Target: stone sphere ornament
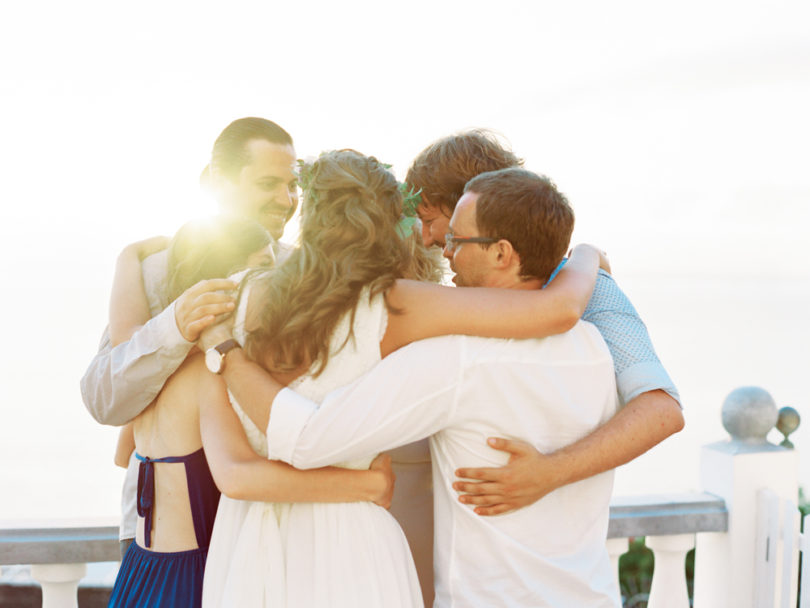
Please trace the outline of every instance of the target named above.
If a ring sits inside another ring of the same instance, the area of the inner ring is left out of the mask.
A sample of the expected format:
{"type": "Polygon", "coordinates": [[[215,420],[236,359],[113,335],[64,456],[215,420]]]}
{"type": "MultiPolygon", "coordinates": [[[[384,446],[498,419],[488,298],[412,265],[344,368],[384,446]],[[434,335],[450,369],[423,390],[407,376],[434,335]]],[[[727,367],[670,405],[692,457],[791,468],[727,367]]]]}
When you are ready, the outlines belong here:
{"type": "Polygon", "coordinates": [[[781,446],[792,449],[795,447],[789,439],[789,435],[796,431],[800,424],[800,416],[797,410],[789,406],[786,406],[779,409],[778,418],[776,425],[777,430],[784,436],[784,440],[780,444],[781,446]]]}
{"type": "Polygon", "coordinates": [[[734,440],[752,444],[767,444],[767,435],[777,422],[778,414],[776,405],[771,395],[765,390],[759,387],[748,386],[735,389],[725,399],[722,408],[722,424],[734,440]]]}

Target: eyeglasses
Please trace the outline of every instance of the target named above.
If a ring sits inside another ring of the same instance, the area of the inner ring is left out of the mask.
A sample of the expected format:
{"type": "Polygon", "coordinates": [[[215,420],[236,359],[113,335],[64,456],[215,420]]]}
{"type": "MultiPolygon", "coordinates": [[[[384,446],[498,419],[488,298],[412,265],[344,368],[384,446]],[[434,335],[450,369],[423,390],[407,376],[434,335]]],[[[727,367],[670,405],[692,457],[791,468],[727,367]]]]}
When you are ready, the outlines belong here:
{"type": "Polygon", "coordinates": [[[448,253],[453,253],[459,245],[466,243],[472,243],[489,244],[497,242],[502,239],[490,237],[467,237],[457,236],[450,233],[445,234],[445,248],[448,253]]]}

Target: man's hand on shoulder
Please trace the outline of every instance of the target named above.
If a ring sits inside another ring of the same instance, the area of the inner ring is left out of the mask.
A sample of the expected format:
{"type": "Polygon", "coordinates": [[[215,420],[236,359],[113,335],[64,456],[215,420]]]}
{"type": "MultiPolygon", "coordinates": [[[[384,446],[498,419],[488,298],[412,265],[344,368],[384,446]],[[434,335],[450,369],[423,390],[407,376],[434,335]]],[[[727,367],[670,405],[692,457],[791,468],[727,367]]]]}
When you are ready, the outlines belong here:
{"type": "Polygon", "coordinates": [[[557,478],[549,456],[542,454],[526,441],[499,438],[490,438],[487,443],[492,448],[508,452],[510,456],[508,464],[498,468],[461,468],[456,471],[456,475],[464,480],[454,482],[453,488],[460,492],[459,501],[465,504],[475,505],[475,512],[480,515],[498,515],[510,512],[532,504],[550,492],[563,485],[557,478]]]}
{"type": "Polygon", "coordinates": [[[204,329],[214,324],[219,315],[231,313],[235,306],[235,300],[231,292],[236,287],[236,283],[226,279],[211,279],[201,281],[189,288],[176,299],[175,306],[175,319],[177,327],[184,339],[190,342],[196,342],[204,329]]]}

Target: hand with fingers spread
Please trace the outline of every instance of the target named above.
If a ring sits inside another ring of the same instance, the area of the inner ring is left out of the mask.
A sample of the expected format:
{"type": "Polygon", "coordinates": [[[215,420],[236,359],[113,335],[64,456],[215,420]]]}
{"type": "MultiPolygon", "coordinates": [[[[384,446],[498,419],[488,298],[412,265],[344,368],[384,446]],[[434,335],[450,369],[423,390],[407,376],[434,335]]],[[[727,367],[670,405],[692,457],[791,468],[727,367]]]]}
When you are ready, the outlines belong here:
{"type": "Polygon", "coordinates": [[[555,467],[551,466],[551,457],[540,453],[530,444],[524,441],[499,438],[489,438],[488,445],[493,448],[510,453],[509,464],[498,468],[464,468],[456,470],[456,476],[462,479],[453,483],[453,488],[461,493],[458,500],[465,504],[475,505],[475,512],[480,515],[497,515],[507,513],[532,504],[544,496],[562,485],[555,474],[555,467]]]}
{"type": "Polygon", "coordinates": [[[201,281],[189,288],[176,299],[175,306],[175,320],[178,328],[183,338],[190,342],[196,342],[205,328],[215,323],[219,315],[230,313],[235,309],[235,298],[231,292],[237,287],[235,282],[225,279],[211,279],[201,281]]]}
{"type": "Polygon", "coordinates": [[[386,453],[382,453],[375,458],[370,465],[369,470],[379,472],[382,485],[382,489],[379,495],[372,501],[376,504],[386,509],[391,507],[394,492],[396,475],[393,472],[391,456],[386,453]]]}

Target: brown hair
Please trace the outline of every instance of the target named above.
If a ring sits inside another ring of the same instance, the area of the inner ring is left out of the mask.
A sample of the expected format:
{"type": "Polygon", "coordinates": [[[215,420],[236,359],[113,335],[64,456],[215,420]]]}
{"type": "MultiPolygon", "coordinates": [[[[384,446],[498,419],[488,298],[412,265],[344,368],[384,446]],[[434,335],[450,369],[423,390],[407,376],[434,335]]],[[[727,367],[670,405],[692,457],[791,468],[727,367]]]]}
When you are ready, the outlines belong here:
{"type": "Polygon", "coordinates": [[[204,169],[200,177],[201,182],[207,183],[210,179],[212,173],[223,175],[232,180],[251,160],[247,146],[248,142],[255,140],[262,140],[281,145],[293,145],[293,140],[289,133],[276,123],[267,119],[255,117],[247,117],[232,121],[218,136],[211,151],[211,161],[204,169]]]}
{"type": "Polygon", "coordinates": [[[411,187],[420,191],[433,204],[445,208],[450,214],[454,210],[457,202],[463,193],[465,184],[474,177],[482,173],[512,167],[522,166],[523,162],[501,143],[493,132],[481,129],[476,129],[444,137],[436,141],[423,150],[415,159],[408,170],[405,181],[411,187]]]}
{"type": "Polygon", "coordinates": [[[246,266],[248,257],[252,254],[266,247],[272,241],[269,234],[258,222],[239,216],[222,215],[211,219],[191,221],[183,225],[174,236],[169,244],[167,293],[169,302],[173,301],[189,287],[204,279],[223,278],[246,266]]]}
{"type": "Polygon", "coordinates": [[[428,269],[435,274],[437,270],[429,264],[427,255],[415,232],[402,239],[395,230],[402,213],[402,197],[395,177],[377,160],[352,150],[339,150],[322,154],[314,163],[302,170],[303,201],[300,245],[282,265],[254,280],[262,306],[248,323],[250,330],[246,347],[249,356],[275,370],[292,371],[317,362],[314,374],[318,375],[328,363],[332,332],[343,315],[350,312],[352,323],[362,289],[369,287],[371,297],[384,292],[400,277],[424,279],[428,269]]]}
{"type": "Polygon", "coordinates": [[[478,194],[476,205],[476,224],[480,234],[484,236],[508,240],[520,257],[522,277],[547,280],[566,253],[574,226],[574,213],[566,197],[559,192],[551,180],[521,168],[511,168],[482,174],[467,183],[464,191],[478,194]]]}

